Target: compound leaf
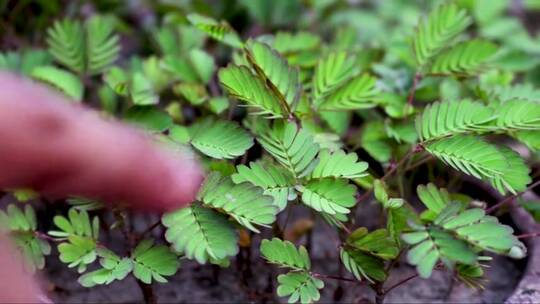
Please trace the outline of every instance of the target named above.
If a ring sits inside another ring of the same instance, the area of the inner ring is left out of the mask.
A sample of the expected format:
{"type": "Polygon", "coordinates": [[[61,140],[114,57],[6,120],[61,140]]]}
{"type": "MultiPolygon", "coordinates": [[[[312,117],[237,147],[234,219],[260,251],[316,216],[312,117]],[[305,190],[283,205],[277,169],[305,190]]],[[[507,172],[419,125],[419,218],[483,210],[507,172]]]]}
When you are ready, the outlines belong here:
{"type": "Polygon", "coordinates": [[[461,43],[443,52],[436,56],[433,63],[430,67],[430,73],[435,74],[446,74],[469,75],[473,75],[479,72],[484,68],[486,63],[497,51],[496,45],[490,42],[475,39],[461,43]]]}
{"type": "Polygon", "coordinates": [[[358,76],[349,81],[344,85],[336,90],[324,99],[324,101],[320,104],[319,109],[332,111],[365,109],[372,108],[376,106],[375,100],[379,92],[375,86],[377,79],[365,73],[364,75],[358,76]]]}
{"type": "Polygon", "coordinates": [[[208,156],[219,159],[232,159],[244,154],[246,150],[250,148],[253,144],[253,139],[249,133],[237,125],[236,123],[227,121],[215,121],[211,119],[206,119],[197,123],[190,127],[189,131],[191,139],[191,144],[198,150],[208,156]]]}
{"type": "Polygon", "coordinates": [[[346,153],[342,150],[338,150],[331,152],[328,150],[322,150],[319,154],[319,161],[310,176],[310,178],[322,178],[329,177],[353,179],[363,177],[368,175],[366,171],[368,167],[367,163],[362,161],[358,161],[358,157],[356,153],[346,153]]]}
{"type": "Polygon", "coordinates": [[[356,191],[355,186],[347,183],[347,181],[340,179],[336,180],[331,178],[324,178],[326,179],[311,180],[306,185],[297,187],[302,194],[302,202],[317,211],[327,213],[332,215],[337,214],[347,214],[350,212],[349,208],[353,207],[356,203],[355,195],[356,191]]]}
{"type": "Polygon", "coordinates": [[[290,273],[278,275],[278,281],[279,285],[277,291],[278,296],[282,297],[289,296],[288,303],[295,303],[300,301],[302,303],[311,303],[320,299],[319,289],[324,288],[324,283],[323,281],[312,276],[306,272],[288,272],[290,273]]]}
{"type": "Polygon", "coordinates": [[[297,248],[294,244],[288,241],[283,241],[277,238],[273,238],[272,240],[263,239],[260,246],[261,254],[268,262],[293,269],[294,270],[304,270],[309,271],[311,267],[310,259],[307,250],[302,246],[297,248]]]}
{"type": "Polygon", "coordinates": [[[153,240],[145,240],[140,242],[134,250],[132,255],[132,259],[134,264],[133,269],[133,273],[136,278],[147,284],[151,284],[153,279],[154,280],[161,283],[165,283],[168,281],[163,276],[170,276],[175,274],[179,266],[178,258],[176,254],[170,251],[168,247],[163,245],[153,246],[153,240]]]}

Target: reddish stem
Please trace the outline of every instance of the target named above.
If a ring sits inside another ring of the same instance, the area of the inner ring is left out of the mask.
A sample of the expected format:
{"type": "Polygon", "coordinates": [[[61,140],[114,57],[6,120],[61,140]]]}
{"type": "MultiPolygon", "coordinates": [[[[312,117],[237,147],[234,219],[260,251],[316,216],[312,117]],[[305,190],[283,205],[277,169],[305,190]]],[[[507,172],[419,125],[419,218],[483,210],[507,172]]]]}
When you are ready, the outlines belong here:
{"type": "Polygon", "coordinates": [[[508,197],[491,207],[486,210],[486,214],[487,212],[488,214],[493,212],[499,208],[511,202],[516,198],[520,196],[539,185],[540,185],[540,179],[532,184],[523,191],[508,197]]]}

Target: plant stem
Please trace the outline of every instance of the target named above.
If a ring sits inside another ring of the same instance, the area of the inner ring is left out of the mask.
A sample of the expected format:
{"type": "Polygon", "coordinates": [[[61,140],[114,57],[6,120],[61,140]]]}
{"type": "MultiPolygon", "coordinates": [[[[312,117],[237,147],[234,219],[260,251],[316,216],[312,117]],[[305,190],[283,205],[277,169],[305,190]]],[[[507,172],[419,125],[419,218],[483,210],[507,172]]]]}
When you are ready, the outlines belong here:
{"type": "Polygon", "coordinates": [[[353,282],[357,283],[358,281],[354,279],[337,276],[320,274],[318,273],[312,273],[314,272],[310,273],[313,277],[327,279],[332,279],[342,281],[353,282]]]}
{"type": "Polygon", "coordinates": [[[157,220],[154,224],[151,225],[139,235],[138,240],[142,239],[144,236],[153,230],[161,224],[161,220],[157,220]]]}
{"type": "Polygon", "coordinates": [[[491,207],[486,210],[486,214],[487,212],[488,214],[493,212],[499,208],[511,202],[516,198],[520,196],[534,188],[539,185],[540,185],[540,179],[532,184],[523,191],[508,197],[491,207]]]}
{"type": "Polygon", "coordinates": [[[527,233],[515,236],[519,239],[529,238],[536,237],[540,236],[540,232],[530,232],[532,233],[527,233]]]}
{"type": "Polygon", "coordinates": [[[393,285],[384,291],[383,294],[387,294],[394,289],[399,286],[419,276],[417,275],[419,274],[414,274],[404,279],[393,285]]]}
{"type": "Polygon", "coordinates": [[[145,284],[145,283],[137,279],[138,280],[136,280],[143,294],[144,300],[146,304],[156,304],[157,302],[157,298],[154,292],[152,285],[145,284]]]}
{"type": "Polygon", "coordinates": [[[408,96],[407,103],[410,105],[412,105],[414,99],[416,88],[418,84],[421,79],[422,75],[418,72],[417,72],[414,77],[412,86],[408,96]]]}

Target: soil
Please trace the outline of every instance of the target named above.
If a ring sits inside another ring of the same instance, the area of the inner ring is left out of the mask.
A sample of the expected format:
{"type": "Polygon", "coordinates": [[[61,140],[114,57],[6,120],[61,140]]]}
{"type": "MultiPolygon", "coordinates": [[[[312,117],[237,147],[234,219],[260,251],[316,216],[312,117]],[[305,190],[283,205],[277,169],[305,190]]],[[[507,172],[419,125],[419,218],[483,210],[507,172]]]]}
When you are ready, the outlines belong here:
{"type": "MultiPolygon", "coordinates": [[[[219,302],[223,303],[254,302],[286,302],[275,297],[275,277],[280,270],[265,264],[255,251],[251,252],[251,269],[246,268],[247,249],[242,249],[239,256],[234,259],[228,269],[210,265],[201,265],[185,259],[178,273],[169,279],[169,284],[152,284],[159,303],[194,303],[219,302]]],[[[386,296],[385,303],[500,303],[505,301],[515,289],[523,274],[525,260],[519,261],[495,256],[487,271],[487,280],[484,290],[475,290],[467,288],[464,284],[453,280],[451,273],[436,270],[429,280],[415,278],[395,289],[386,296]]],[[[121,282],[115,282],[109,285],[86,289],[77,283],[78,275],[75,270],[67,270],[53,254],[48,260],[46,278],[55,288],[51,296],[56,302],[83,303],[112,302],[121,303],[143,302],[143,296],[139,287],[131,276],[121,282]]],[[[313,271],[324,275],[336,275],[353,278],[350,274],[340,268],[336,247],[338,240],[336,233],[323,221],[315,223],[315,229],[310,243],[303,237],[302,241],[307,242],[312,258],[313,271]]],[[[335,302],[350,303],[373,303],[374,292],[365,285],[343,281],[325,279],[325,287],[321,294],[321,303],[335,302]]],[[[387,287],[415,273],[415,269],[402,261],[391,273],[387,287]]],[[[372,203],[364,206],[360,220],[368,228],[376,223],[377,219],[370,218],[368,214],[375,214],[377,206],[372,203]]],[[[309,219],[310,215],[302,208],[296,208],[291,215],[291,224],[300,218],[309,219]]],[[[259,237],[252,239],[258,243],[259,237]]],[[[257,248],[258,244],[254,244],[253,248],[257,248]]]]}

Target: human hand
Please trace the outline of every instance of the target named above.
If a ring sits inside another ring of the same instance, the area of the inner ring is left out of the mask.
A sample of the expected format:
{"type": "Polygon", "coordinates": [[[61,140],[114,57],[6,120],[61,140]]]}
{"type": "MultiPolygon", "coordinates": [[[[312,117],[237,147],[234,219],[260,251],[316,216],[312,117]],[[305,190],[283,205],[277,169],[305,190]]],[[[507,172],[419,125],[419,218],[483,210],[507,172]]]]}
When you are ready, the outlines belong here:
{"type": "MultiPolygon", "coordinates": [[[[187,155],[179,155],[155,146],[149,137],[115,121],[105,120],[96,113],[77,104],[71,103],[47,88],[10,74],[0,72],[0,189],[27,187],[53,198],[75,195],[98,199],[110,203],[122,203],[139,209],[168,210],[181,207],[193,201],[203,177],[202,171],[197,163],[187,155]]],[[[13,262],[17,259],[6,243],[0,239],[0,265],[5,279],[0,280],[0,302],[36,302],[38,290],[19,265],[13,262]]]]}

